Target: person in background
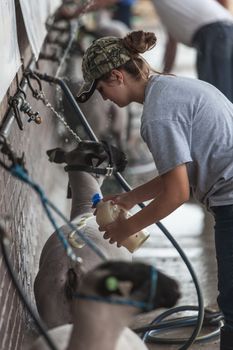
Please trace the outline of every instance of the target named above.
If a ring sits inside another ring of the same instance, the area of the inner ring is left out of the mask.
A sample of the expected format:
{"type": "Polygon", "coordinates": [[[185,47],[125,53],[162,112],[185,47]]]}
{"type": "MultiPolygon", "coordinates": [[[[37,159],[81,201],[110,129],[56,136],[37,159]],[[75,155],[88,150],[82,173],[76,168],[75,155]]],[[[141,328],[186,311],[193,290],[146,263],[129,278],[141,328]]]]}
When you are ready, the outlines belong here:
{"type": "Polygon", "coordinates": [[[64,0],[63,3],[57,11],[56,15],[55,16],[56,20],[65,19],[69,20],[80,17],[81,16],[86,13],[106,8],[111,8],[111,6],[116,4],[119,0],[78,0],[68,1],[64,0]]]}
{"type": "Polygon", "coordinates": [[[227,0],[172,0],[151,0],[154,5],[156,11],[168,33],[168,38],[164,58],[164,72],[171,72],[176,55],[177,43],[181,43],[188,46],[196,48],[197,52],[196,66],[198,78],[206,81],[214,85],[228,97],[233,103],[233,16],[227,8],[228,4],[227,0]]]}
{"type": "Polygon", "coordinates": [[[218,287],[219,291],[218,304],[224,316],[224,326],[221,330],[221,350],[228,350],[233,349],[233,169],[233,104],[214,86],[206,82],[196,79],[156,73],[143,58],[141,54],[152,48],[156,42],[156,37],[154,33],[139,31],[132,31],[123,38],[111,37],[103,37],[93,42],[83,55],[82,68],[84,82],[77,96],[79,102],[86,102],[97,88],[104,100],[110,100],[122,107],[126,106],[132,102],[136,102],[143,105],[141,121],[141,136],[152,154],[159,175],[148,182],[135,188],[128,192],[103,197],[103,200],[111,200],[128,210],[132,209],[136,204],[146,201],[151,201],[144,208],[127,219],[118,219],[114,222],[98,229],[104,232],[104,236],[111,244],[115,243],[119,246],[128,237],[146,227],[163,219],[184,203],[189,200],[191,187],[192,194],[211,212],[215,219],[215,239],[218,270],[218,287]]]}
{"type": "Polygon", "coordinates": [[[136,0],[120,0],[118,1],[117,1],[114,7],[113,14],[113,18],[116,20],[118,20],[124,23],[130,28],[132,28],[132,20],[133,12],[132,14],[133,6],[136,0]]]}

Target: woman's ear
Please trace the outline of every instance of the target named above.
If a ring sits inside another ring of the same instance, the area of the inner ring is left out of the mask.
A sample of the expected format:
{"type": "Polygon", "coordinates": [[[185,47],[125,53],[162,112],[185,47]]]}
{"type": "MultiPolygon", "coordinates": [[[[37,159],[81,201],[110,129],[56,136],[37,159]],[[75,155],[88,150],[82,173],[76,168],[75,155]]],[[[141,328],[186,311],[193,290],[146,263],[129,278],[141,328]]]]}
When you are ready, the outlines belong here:
{"type": "Polygon", "coordinates": [[[124,80],[124,76],[121,71],[117,69],[113,69],[111,73],[111,80],[114,81],[114,80],[120,82],[118,83],[122,83],[124,80]]]}

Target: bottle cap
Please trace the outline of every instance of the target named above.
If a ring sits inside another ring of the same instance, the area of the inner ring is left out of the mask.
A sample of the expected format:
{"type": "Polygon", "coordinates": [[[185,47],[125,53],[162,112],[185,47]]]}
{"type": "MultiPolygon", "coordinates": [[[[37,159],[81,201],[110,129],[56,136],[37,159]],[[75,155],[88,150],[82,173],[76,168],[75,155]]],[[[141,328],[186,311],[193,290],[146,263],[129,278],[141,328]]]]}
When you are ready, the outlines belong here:
{"type": "Polygon", "coordinates": [[[97,206],[95,205],[100,202],[102,199],[102,198],[99,193],[97,193],[92,196],[92,200],[93,206],[97,206]]]}

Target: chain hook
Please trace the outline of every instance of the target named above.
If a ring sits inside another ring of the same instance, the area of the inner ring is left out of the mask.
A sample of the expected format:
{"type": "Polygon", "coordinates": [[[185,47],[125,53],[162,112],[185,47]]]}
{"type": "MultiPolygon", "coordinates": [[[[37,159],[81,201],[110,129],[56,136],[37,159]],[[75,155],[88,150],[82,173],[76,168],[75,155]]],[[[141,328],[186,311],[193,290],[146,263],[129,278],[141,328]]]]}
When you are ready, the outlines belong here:
{"type": "Polygon", "coordinates": [[[17,97],[10,97],[10,98],[8,102],[8,103],[13,109],[13,110],[15,117],[16,120],[19,128],[21,130],[23,130],[23,125],[22,120],[20,115],[18,106],[19,100],[18,101],[17,97]]]}
{"type": "Polygon", "coordinates": [[[20,130],[23,130],[23,123],[20,114],[19,105],[20,101],[22,102],[25,98],[26,100],[26,94],[22,88],[21,87],[19,82],[18,75],[16,74],[17,92],[14,97],[10,97],[8,103],[13,110],[14,115],[17,122],[18,126],[20,130]]]}
{"type": "Polygon", "coordinates": [[[18,74],[16,74],[16,79],[17,89],[17,93],[19,91],[24,97],[25,100],[26,98],[27,97],[25,92],[20,85],[18,77],[18,74]]]}
{"type": "Polygon", "coordinates": [[[39,99],[42,91],[42,86],[40,78],[32,71],[28,69],[26,71],[25,69],[24,75],[28,83],[28,84],[34,98],[39,99]],[[31,83],[31,79],[37,80],[36,81],[38,85],[39,89],[35,89],[32,85],[31,83]]]}

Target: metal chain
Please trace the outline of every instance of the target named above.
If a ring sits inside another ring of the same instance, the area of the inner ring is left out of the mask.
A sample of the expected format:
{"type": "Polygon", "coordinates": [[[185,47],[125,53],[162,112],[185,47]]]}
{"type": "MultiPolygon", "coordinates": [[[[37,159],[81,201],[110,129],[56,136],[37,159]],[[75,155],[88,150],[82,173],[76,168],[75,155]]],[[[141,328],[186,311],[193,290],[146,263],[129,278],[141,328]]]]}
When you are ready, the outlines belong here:
{"type": "Polygon", "coordinates": [[[63,116],[62,118],[62,115],[58,113],[52,105],[48,100],[45,95],[44,91],[42,90],[38,91],[37,90],[37,95],[36,97],[37,99],[42,101],[44,105],[52,111],[55,115],[62,123],[65,127],[72,135],[78,143],[82,141],[78,134],[73,131],[65,120],[63,116]]]}

